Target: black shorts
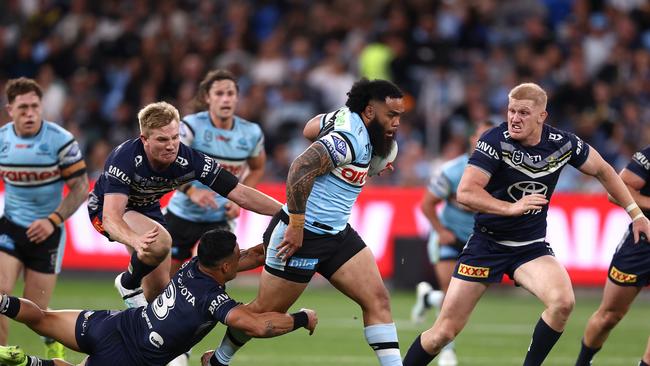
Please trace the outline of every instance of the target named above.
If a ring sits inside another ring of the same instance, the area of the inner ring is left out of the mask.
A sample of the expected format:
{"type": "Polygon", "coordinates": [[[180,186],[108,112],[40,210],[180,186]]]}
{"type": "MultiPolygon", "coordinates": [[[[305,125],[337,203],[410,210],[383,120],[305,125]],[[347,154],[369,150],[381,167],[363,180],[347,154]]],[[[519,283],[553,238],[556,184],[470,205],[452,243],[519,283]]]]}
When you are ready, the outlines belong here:
{"type": "Polygon", "coordinates": [[[205,232],[214,229],[219,229],[232,231],[227,221],[213,222],[209,222],[203,223],[190,221],[177,216],[168,210],[164,217],[169,232],[172,238],[172,247],[171,254],[174,260],[184,261],[192,257],[192,251],[196,243],[205,232]]]}
{"type": "Polygon", "coordinates": [[[522,246],[508,246],[497,243],[488,236],[475,233],[470,237],[457,262],[452,276],[466,281],[496,283],[501,282],[504,274],[507,274],[510,278],[514,280],[514,272],[520,266],[539,257],[546,255],[555,256],[550,246],[547,242],[541,241],[522,246]]]}
{"type": "Polygon", "coordinates": [[[136,365],[141,363],[131,357],[127,351],[127,345],[120,334],[118,326],[120,322],[121,312],[104,310],[98,311],[85,310],[80,313],[76,321],[75,334],[77,343],[81,351],[89,355],[86,366],[105,366],[128,365],[136,365]]]}
{"type": "Polygon", "coordinates": [[[643,287],[650,284],[650,242],[643,240],[636,244],[634,242],[634,237],[631,223],[628,230],[625,234],[614,255],[611,262],[608,273],[609,279],[614,283],[620,286],[628,286],[643,287]]]}
{"type": "MultiPolygon", "coordinates": [[[[96,231],[103,235],[111,241],[114,241],[110,236],[108,232],[106,232],[103,226],[103,211],[100,207],[100,209],[96,211],[89,211],[89,217],[92,224],[96,231]]],[[[157,222],[167,229],[167,225],[164,218],[162,213],[159,208],[154,209],[143,212],[129,209],[125,211],[135,211],[142,214],[147,217],[157,222]]]]}
{"type": "Polygon", "coordinates": [[[345,229],[335,235],[325,234],[317,234],[304,229],[303,246],[290,258],[286,262],[276,257],[277,247],[282,241],[288,222],[288,216],[282,209],[272,219],[263,236],[264,244],[267,248],[265,269],[272,274],[290,281],[301,283],[307,283],[316,272],[328,279],[346,262],[367,246],[356,231],[348,224],[345,229]]]}
{"type": "Polygon", "coordinates": [[[60,272],[62,259],[64,253],[65,237],[60,226],[55,226],[54,232],[43,242],[39,244],[33,243],[28,239],[26,234],[27,228],[18,225],[12,222],[3,216],[0,220],[0,251],[4,252],[16,258],[22,262],[25,267],[38,272],[52,274],[60,272]]]}

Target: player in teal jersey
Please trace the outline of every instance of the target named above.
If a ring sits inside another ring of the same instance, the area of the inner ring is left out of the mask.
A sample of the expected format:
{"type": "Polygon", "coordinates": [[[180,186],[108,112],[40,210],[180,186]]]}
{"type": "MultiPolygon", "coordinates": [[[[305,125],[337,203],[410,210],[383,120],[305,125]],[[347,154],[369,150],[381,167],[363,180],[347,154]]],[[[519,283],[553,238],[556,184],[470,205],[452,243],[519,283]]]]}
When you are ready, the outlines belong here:
{"type": "MultiPolygon", "coordinates": [[[[439,313],[444,294],[448,287],[457,260],[473,229],[474,219],[474,213],[456,201],[456,191],[465,168],[469,159],[469,155],[474,149],[478,140],[483,133],[493,126],[489,121],[480,122],[468,141],[468,152],[447,162],[432,177],[423,198],[421,205],[422,211],[429,221],[433,229],[430,234],[428,245],[429,260],[435,268],[436,278],[441,290],[434,290],[428,282],[422,282],[417,285],[416,292],[416,302],[412,309],[411,320],[415,323],[423,323],[427,309],[434,307],[439,313]],[[445,205],[438,216],[437,205],[444,201],[445,205]]],[[[453,366],[457,364],[453,341],[442,350],[438,360],[439,366],[453,366]]]]}
{"type": "MultiPolygon", "coordinates": [[[[218,162],[221,167],[241,179],[241,183],[250,187],[255,187],[263,177],[266,158],[264,147],[264,138],[261,128],[256,124],[243,119],[234,114],[237,106],[239,89],[234,74],[224,70],[213,70],[207,74],[200,84],[196,102],[203,108],[200,112],[186,116],[181,120],[181,141],[186,145],[209,156],[218,162]]],[[[191,258],[193,248],[203,232],[215,228],[232,229],[233,221],[239,215],[240,209],[237,204],[217,194],[202,183],[196,181],[175,192],[167,208],[166,219],[172,239],[172,253],[171,276],[175,273],[183,262],[191,258]]]]}
{"type": "MultiPolygon", "coordinates": [[[[65,229],[62,223],[74,213],[85,200],[88,190],[88,181],[85,164],[78,145],[71,133],[54,123],[42,120],[42,90],[34,80],[23,78],[9,80],[6,86],[7,109],[12,121],[0,129],[0,173],[5,185],[5,204],[3,216],[0,220],[0,292],[11,294],[21,270],[23,272],[25,285],[23,295],[43,309],[47,308],[61,268],[65,242],[65,229]],[[69,189],[68,194],[62,199],[63,185],[69,189]]],[[[51,357],[60,357],[63,352],[63,346],[46,338],[47,354],[51,357]]],[[[0,316],[0,344],[6,344],[8,336],[8,322],[4,316],[0,316]]]]}

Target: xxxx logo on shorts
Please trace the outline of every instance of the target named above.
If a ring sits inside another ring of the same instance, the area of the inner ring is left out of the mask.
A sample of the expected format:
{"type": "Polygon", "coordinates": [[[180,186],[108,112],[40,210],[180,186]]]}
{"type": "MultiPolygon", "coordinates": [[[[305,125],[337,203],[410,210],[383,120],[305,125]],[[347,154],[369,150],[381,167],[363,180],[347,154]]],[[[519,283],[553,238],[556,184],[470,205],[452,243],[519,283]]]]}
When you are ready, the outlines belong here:
{"type": "Polygon", "coordinates": [[[637,280],[637,275],[625,273],[620,271],[616,267],[612,266],[612,267],[609,274],[612,279],[617,282],[622,283],[635,283],[637,280]]]}
{"type": "Polygon", "coordinates": [[[461,263],[458,268],[458,274],[469,277],[480,278],[487,278],[489,274],[489,268],[485,267],[476,267],[467,265],[461,263]]]}

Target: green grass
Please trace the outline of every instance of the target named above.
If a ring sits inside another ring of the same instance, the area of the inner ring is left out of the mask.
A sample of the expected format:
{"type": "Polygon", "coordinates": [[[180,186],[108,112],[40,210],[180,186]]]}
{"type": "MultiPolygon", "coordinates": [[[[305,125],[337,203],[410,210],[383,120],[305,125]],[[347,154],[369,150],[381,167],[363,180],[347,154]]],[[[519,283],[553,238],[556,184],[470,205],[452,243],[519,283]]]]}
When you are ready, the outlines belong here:
{"type": "MultiPolygon", "coordinates": [[[[308,288],[294,308],[309,307],[319,311],[319,326],[311,338],[303,329],[278,338],[252,341],[238,353],[232,366],[255,365],[273,366],[308,365],[378,365],[375,357],[363,338],[361,312],[357,305],[327,285],[308,288]]],[[[543,308],[535,298],[521,290],[504,291],[491,288],[477,307],[468,325],[457,339],[457,351],[461,365],[521,365],[535,324],[543,308]]],[[[636,301],[630,312],[615,330],[596,359],[597,365],[635,365],[643,354],[650,330],[648,318],[650,303],[645,297],[636,301]]],[[[53,309],[77,308],[94,309],[121,308],[122,304],[112,286],[112,278],[85,278],[65,276],[60,279],[51,305],[53,309]]],[[[600,301],[600,294],[578,295],[576,307],[565,332],[544,365],[572,365],[578,352],[584,325],[600,301]]],[[[408,316],[413,300],[413,292],[392,292],[392,305],[403,356],[412,341],[427,326],[416,326],[410,323],[408,316]]],[[[21,324],[11,322],[9,343],[21,345],[29,354],[43,354],[43,347],[39,337],[21,324]]],[[[220,325],[193,350],[193,364],[198,366],[198,359],[204,350],[213,349],[221,340],[225,327],[220,325]]],[[[229,286],[229,294],[239,301],[248,302],[254,297],[257,288],[237,282],[229,286]]],[[[83,356],[68,350],[68,359],[72,362],[79,362],[83,356]]]]}

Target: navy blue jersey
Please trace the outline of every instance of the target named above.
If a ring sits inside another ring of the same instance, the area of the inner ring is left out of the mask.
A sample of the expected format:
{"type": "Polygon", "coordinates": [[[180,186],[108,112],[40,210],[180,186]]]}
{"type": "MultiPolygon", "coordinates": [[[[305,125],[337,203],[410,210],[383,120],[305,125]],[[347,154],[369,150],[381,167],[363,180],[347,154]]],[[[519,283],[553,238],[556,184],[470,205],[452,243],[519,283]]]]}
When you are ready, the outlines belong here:
{"type": "MultiPolygon", "coordinates": [[[[646,196],[650,196],[650,145],[644,148],[640,151],[635,153],[631,161],[626,167],[626,169],[637,175],[645,181],[644,186],[640,189],[640,194],[646,196]]],[[[650,211],[644,209],[644,214],[650,217],[650,211]]]]}
{"type": "MultiPolygon", "coordinates": [[[[545,195],[549,200],[553,193],[561,171],[567,163],[577,168],[585,162],[589,153],[589,146],[574,134],[557,129],[545,124],[543,126],[541,140],[536,146],[524,146],[509,137],[506,121],[500,125],[486,132],[479,141],[468,163],[480,169],[491,177],[485,189],[494,197],[502,201],[515,202],[524,196],[536,193],[545,195]]],[[[499,243],[507,245],[521,245],[525,242],[532,242],[542,240],[546,237],[546,220],[548,204],[540,210],[531,210],[520,216],[514,217],[506,217],[492,214],[478,213],[475,217],[475,229],[488,234],[499,243]]]]}
{"type": "Polygon", "coordinates": [[[212,278],[199,270],[198,259],[195,257],[176,273],[164,291],[146,307],[125,310],[118,326],[132,359],[140,361],[142,365],[164,365],[196,344],[212,330],[218,322],[225,324],[229,312],[238,305],[225,291],[225,286],[219,284],[212,278]]]}
{"type": "Polygon", "coordinates": [[[211,188],[225,197],[234,187],[232,183],[237,179],[225,170],[213,159],[181,143],[176,161],[163,171],[157,171],[152,168],[146,156],[141,139],[133,139],[125,142],[114,149],[108,157],[105,164],[103,173],[97,181],[93,190],[90,195],[88,206],[90,212],[101,212],[105,194],[120,193],[128,195],[127,209],[145,213],[160,208],[159,200],[165,194],[190,181],[197,180],[211,188]]]}

